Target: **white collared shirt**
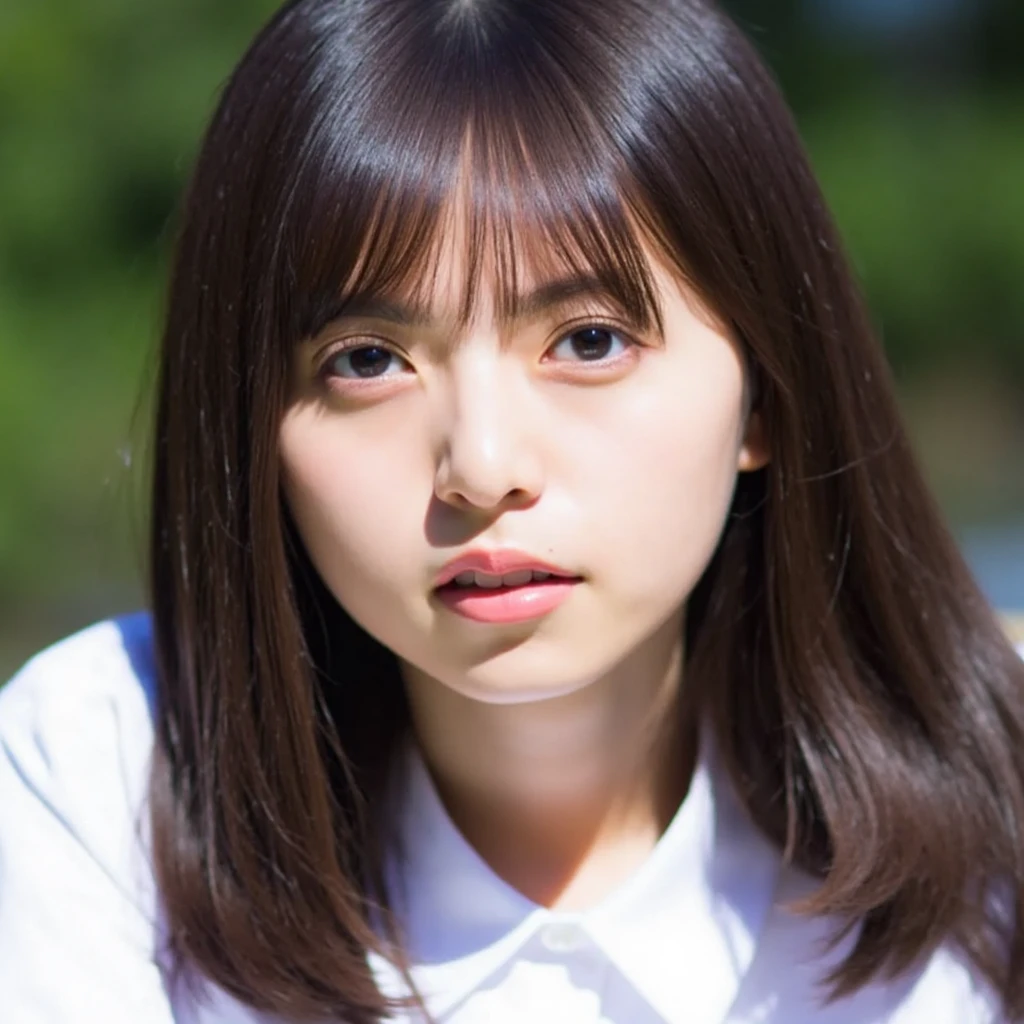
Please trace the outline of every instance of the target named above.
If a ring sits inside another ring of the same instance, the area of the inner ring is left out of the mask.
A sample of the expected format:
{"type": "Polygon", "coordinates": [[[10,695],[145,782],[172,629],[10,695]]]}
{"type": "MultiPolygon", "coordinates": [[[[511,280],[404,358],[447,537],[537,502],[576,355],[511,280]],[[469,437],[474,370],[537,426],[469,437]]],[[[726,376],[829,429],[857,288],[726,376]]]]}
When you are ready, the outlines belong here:
{"type": "MultiPolygon", "coordinates": [[[[689,793],[653,853],[630,879],[601,904],[581,914],[558,913],[532,903],[497,877],[454,828],[419,757],[411,756],[402,806],[402,857],[389,868],[413,963],[413,978],[438,1024],[939,1024],[996,1024],[995,999],[950,948],[942,947],[916,970],[892,982],[877,982],[825,1008],[814,985],[848,950],[853,936],[826,956],[821,948],[835,922],[794,917],[780,905],[810,892],[816,882],[783,864],[778,853],[745,816],[705,742],[689,793]]],[[[192,988],[171,989],[158,953],[162,932],[159,900],[146,858],[148,839],[143,805],[153,736],[154,677],[148,616],[140,615],[98,624],[37,655],[0,693],[0,1024],[256,1024],[271,1021],[210,984],[199,999],[192,988]]],[[[384,992],[406,994],[395,969],[375,955],[370,961],[384,992]]]]}

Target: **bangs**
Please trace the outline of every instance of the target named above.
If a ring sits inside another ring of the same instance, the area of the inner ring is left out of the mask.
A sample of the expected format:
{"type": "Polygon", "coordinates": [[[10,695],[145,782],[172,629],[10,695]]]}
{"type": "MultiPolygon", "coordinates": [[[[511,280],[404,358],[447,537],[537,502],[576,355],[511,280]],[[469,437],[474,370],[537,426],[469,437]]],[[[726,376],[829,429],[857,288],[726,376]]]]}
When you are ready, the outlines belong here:
{"type": "Polygon", "coordinates": [[[338,88],[335,109],[313,121],[285,192],[290,197],[281,212],[274,289],[282,313],[278,336],[288,346],[316,334],[354,300],[400,300],[421,309],[439,283],[457,297],[457,316],[462,327],[473,317],[482,284],[491,289],[497,318],[505,323],[520,312],[524,281],[534,287],[564,280],[586,279],[639,328],[661,327],[661,314],[645,247],[643,209],[610,134],[596,121],[594,103],[555,62],[536,54],[520,64],[494,50],[487,61],[470,49],[424,68],[393,65],[374,69],[377,82],[365,89],[338,88]],[[463,280],[438,281],[454,261],[443,259],[447,245],[463,280]]]}

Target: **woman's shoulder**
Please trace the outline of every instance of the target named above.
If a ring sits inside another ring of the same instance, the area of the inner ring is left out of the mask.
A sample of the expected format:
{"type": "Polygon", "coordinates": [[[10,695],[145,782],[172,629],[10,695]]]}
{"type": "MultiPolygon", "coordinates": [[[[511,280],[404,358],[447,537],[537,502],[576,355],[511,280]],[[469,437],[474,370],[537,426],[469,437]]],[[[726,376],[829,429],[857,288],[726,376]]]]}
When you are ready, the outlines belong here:
{"type": "Polygon", "coordinates": [[[170,1024],[173,1016],[158,961],[162,935],[156,889],[149,862],[147,817],[144,813],[153,740],[154,678],[150,621],[145,613],[100,622],[39,652],[0,691],[0,983],[7,1020],[74,1020],[88,1007],[91,1019],[131,1019],[152,1024],[170,1024]]]}
{"type": "Polygon", "coordinates": [[[142,612],[99,622],[52,645],[31,658],[0,691],[0,789],[31,818],[43,805],[92,850],[97,859],[121,859],[135,826],[135,818],[145,794],[153,742],[153,713],[155,690],[150,616],[142,612]]]}
{"type": "Polygon", "coordinates": [[[129,715],[151,721],[155,694],[155,677],[150,614],[141,612],[100,621],[53,644],[32,657],[0,690],[0,736],[10,739],[14,733],[49,731],[64,722],[83,724],[80,717],[101,714],[129,715]]]}
{"type": "Polygon", "coordinates": [[[951,941],[946,941],[895,979],[881,974],[847,996],[829,1002],[826,978],[854,949],[860,928],[847,929],[839,916],[806,916],[795,911],[793,906],[813,895],[822,883],[789,863],[780,871],[774,909],[758,944],[758,951],[729,1018],[729,1024],[813,1022],[825,1024],[1002,1024],[998,997],[951,941]]]}

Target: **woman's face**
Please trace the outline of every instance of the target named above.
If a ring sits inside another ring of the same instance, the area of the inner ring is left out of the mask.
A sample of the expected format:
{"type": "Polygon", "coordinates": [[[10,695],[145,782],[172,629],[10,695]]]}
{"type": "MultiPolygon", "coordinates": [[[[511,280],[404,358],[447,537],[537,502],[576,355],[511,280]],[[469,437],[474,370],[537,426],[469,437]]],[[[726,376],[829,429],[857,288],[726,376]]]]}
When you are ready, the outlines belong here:
{"type": "Polygon", "coordinates": [[[522,292],[535,296],[515,322],[497,322],[486,279],[470,324],[456,328],[459,295],[440,283],[462,281],[455,246],[445,246],[427,308],[405,309],[399,301],[355,308],[296,351],[292,397],[279,434],[285,495],[310,557],[337,600],[357,622],[409,666],[469,697],[488,702],[522,701],[567,694],[603,676],[673,619],[681,623],[687,598],[709,561],[722,531],[738,471],[758,468],[767,459],[756,416],[745,422],[744,372],[738,349],[678,278],[649,252],[663,312],[664,336],[637,333],[609,300],[584,285],[548,289],[552,280],[524,280],[522,292]],[[435,586],[445,565],[467,552],[501,553],[512,550],[572,577],[500,587],[435,586]]]}

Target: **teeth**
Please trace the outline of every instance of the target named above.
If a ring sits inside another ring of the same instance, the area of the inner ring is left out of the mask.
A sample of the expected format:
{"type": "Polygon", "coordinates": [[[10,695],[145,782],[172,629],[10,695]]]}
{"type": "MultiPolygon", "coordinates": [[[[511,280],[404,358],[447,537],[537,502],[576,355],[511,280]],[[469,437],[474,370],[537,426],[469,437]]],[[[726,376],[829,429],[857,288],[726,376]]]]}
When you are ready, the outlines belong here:
{"type": "Polygon", "coordinates": [[[542,581],[552,578],[552,573],[525,569],[501,575],[495,575],[469,570],[458,574],[453,581],[458,586],[473,586],[486,589],[495,589],[505,586],[521,586],[534,581],[542,581]]]}
{"type": "Polygon", "coordinates": [[[501,587],[503,582],[503,577],[499,575],[493,576],[475,571],[475,586],[488,589],[496,589],[501,587]]]}
{"type": "Polygon", "coordinates": [[[532,571],[527,569],[506,574],[502,577],[503,584],[507,586],[518,586],[523,585],[532,581],[533,575],[532,571]]]}

